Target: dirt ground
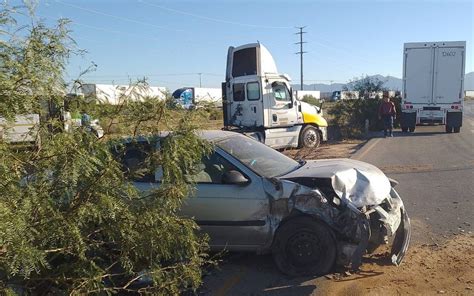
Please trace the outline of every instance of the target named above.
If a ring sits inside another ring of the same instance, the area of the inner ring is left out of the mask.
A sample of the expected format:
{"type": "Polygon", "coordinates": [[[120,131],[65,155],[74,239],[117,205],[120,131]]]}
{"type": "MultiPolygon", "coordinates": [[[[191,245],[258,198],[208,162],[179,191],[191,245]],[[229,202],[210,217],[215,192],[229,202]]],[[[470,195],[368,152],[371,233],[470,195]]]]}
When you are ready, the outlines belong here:
{"type": "Polygon", "coordinates": [[[317,294],[322,295],[431,295],[439,294],[454,295],[474,295],[474,235],[459,235],[441,244],[427,244],[411,246],[407,255],[401,266],[397,267],[390,264],[386,258],[382,257],[380,252],[367,257],[359,272],[343,274],[336,274],[325,276],[330,280],[323,283],[318,288],[317,294]]]}

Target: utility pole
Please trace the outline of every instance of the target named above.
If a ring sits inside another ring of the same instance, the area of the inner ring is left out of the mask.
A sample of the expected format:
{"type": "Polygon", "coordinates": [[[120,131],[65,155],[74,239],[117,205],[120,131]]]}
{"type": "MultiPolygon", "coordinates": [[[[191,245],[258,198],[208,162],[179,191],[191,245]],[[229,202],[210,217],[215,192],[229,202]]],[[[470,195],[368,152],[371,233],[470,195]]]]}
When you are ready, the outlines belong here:
{"type": "Polygon", "coordinates": [[[307,42],[303,42],[303,34],[308,32],[304,32],[303,29],[307,26],[302,26],[304,27],[295,27],[300,30],[298,31],[300,32],[295,33],[296,35],[300,35],[300,41],[294,44],[299,44],[300,46],[300,51],[294,54],[300,54],[300,90],[303,90],[303,54],[308,52],[304,52],[303,49],[303,44],[307,42]]]}
{"type": "Polygon", "coordinates": [[[204,73],[197,73],[199,76],[199,86],[201,89],[202,85],[202,74],[204,73]]]}

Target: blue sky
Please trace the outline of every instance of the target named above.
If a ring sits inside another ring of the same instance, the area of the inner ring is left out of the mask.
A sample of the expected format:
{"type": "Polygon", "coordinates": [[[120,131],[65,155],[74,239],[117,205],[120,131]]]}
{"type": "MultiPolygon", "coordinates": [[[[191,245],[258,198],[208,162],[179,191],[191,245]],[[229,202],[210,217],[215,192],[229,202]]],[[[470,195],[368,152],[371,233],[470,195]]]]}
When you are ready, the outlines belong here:
{"type": "Polygon", "coordinates": [[[37,14],[49,23],[55,19],[65,17],[71,20],[72,35],[81,49],[88,50],[85,55],[72,58],[67,69],[67,79],[73,79],[92,62],[98,65],[96,71],[83,77],[85,81],[93,83],[126,83],[131,79],[146,76],[153,86],[167,86],[171,91],[182,86],[199,86],[199,72],[203,87],[219,87],[224,76],[227,48],[231,45],[236,46],[259,40],[268,48],[275,58],[279,71],[290,75],[295,83],[299,83],[299,57],[295,54],[299,49],[294,43],[298,41],[296,26],[306,26],[304,65],[305,83],[345,82],[363,74],[380,74],[401,77],[402,67],[402,50],[404,42],[463,40],[467,41],[466,72],[474,71],[473,42],[473,1],[288,1],[168,1],[146,0],[44,0],[39,2],[37,14]]]}

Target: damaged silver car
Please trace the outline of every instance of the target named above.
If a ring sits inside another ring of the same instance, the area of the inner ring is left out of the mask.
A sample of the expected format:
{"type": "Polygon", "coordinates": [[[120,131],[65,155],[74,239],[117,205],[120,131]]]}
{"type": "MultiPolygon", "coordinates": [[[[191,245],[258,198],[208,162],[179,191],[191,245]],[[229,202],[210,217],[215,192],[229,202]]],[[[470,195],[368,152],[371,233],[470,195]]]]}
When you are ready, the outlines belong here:
{"type": "MultiPolygon", "coordinates": [[[[210,237],[210,247],[216,250],[247,251],[259,253],[272,253],[277,267],[284,273],[290,275],[322,275],[331,271],[336,264],[356,269],[361,265],[362,256],[383,244],[391,243],[391,261],[396,265],[400,264],[408,248],[411,233],[410,220],[400,197],[394,188],[396,181],[390,180],[376,167],[367,163],[348,159],[315,160],[298,162],[252,139],[237,133],[221,131],[204,131],[202,137],[214,143],[216,148],[212,154],[203,158],[201,166],[186,177],[197,185],[193,196],[187,199],[181,210],[183,215],[193,218],[210,237]]],[[[135,181],[136,186],[144,190],[160,181],[161,174],[159,168],[153,177],[135,181]]],[[[124,158],[124,164],[130,163],[126,156],[137,157],[130,146],[124,158]]],[[[135,159],[131,163],[140,163],[135,159]]]]}

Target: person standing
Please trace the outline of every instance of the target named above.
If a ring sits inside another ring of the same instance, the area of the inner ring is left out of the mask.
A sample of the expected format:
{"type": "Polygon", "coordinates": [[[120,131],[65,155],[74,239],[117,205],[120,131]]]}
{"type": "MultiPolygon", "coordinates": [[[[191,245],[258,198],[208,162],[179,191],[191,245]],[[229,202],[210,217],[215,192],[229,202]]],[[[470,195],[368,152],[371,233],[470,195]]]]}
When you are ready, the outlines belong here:
{"type": "Polygon", "coordinates": [[[384,136],[388,136],[393,137],[393,124],[394,120],[396,117],[396,110],[395,105],[392,101],[391,103],[389,96],[384,94],[383,101],[380,105],[379,108],[378,113],[379,119],[383,119],[384,127],[384,136]]]}

